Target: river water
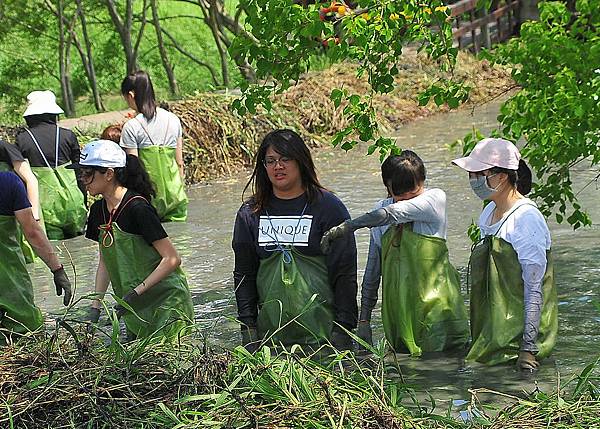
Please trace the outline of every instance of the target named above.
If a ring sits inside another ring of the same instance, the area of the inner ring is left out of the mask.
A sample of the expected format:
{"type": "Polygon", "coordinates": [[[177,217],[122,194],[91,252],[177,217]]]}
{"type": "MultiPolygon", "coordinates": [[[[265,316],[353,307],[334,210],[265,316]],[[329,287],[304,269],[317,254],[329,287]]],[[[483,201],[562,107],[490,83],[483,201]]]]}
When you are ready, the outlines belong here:
{"type": "MultiPolygon", "coordinates": [[[[581,369],[600,354],[600,312],[598,308],[600,276],[600,226],[573,231],[568,225],[558,225],[550,220],[559,300],[559,337],[553,354],[535,375],[524,376],[509,366],[486,367],[476,364],[466,364],[460,356],[440,355],[417,359],[402,355],[399,359],[405,381],[418,386],[418,391],[430,393],[441,409],[447,409],[451,400],[456,405],[470,398],[469,390],[483,387],[511,394],[537,389],[551,390],[581,369]]],[[[182,258],[192,292],[197,319],[213,343],[228,347],[238,344],[239,329],[234,319],[236,313],[231,274],[233,259],[231,247],[232,228],[235,214],[241,203],[241,194],[249,171],[240,171],[238,176],[230,180],[216,181],[189,189],[189,221],[185,224],[167,224],[166,228],[182,258]]],[[[454,155],[444,146],[463,136],[475,126],[487,133],[495,127],[499,104],[494,103],[469,110],[439,115],[401,127],[397,132],[399,147],[413,149],[424,159],[427,169],[427,186],[445,189],[448,199],[448,246],[452,261],[463,274],[468,260],[470,243],[465,231],[472,220],[477,218],[482,205],[470,189],[466,173],[449,164],[454,155]]],[[[387,196],[380,177],[378,156],[365,156],[364,148],[345,153],[340,149],[328,148],[316,152],[315,159],[322,184],[336,193],[346,205],[353,217],[368,211],[376,201],[387,196]]],[[[79,237],[65,243],[77,268],[77,296],[92,292],[97,258],[97,244],[79,237]]],[[[50,320],[61,313],[61,302],[52,292],[51,278],[46,268],[38,261],[31,268],[36,290],[36,299],[50,320]]],[[[594,223],[600,223],[600,189],[594,183],[579,194],[583,205],[591,214],[594,223]]],[[[359,256],[359,283],[364,270],[368,248],[368,230],[362,230],[356,233],[359,256]]],[[[581,189],[596,173],[583,167],[574,173],[575,189],[581,189]]],[[[377,309],[374,322],[376,340],[383,336],[380,314],[377,309]]],[[[481,395],[486,402],[502,402],[499,396],[481,395]]]]}

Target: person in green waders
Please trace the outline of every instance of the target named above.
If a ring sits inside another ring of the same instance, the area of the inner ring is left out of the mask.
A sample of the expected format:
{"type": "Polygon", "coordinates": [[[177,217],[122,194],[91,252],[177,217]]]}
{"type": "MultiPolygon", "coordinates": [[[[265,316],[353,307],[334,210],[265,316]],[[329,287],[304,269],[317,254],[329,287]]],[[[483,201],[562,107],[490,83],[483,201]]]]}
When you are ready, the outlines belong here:
{"type": "Polygon", "coordinates": [[[252,195],[239,209],[235,222],[232,245],[235,256],[234,278],[238,315],[241,326],[242,344],[250,351],[254,351],[262,341],[286,346],[297,344],[313,349],[329,342],[340,351],[352,349],[352,342],[345,330],[355,329],[357,321],[356,244],[352,235],[338,241],[326,256],[320,251],[319,243],[326,230],[350,217],[341,200],[319,184],[310,152],[301,137],[289,129],[274,130],[265,136],[256,154],[254,171],[244,191],[251,187],[252,195]]]}
{"type": "Polygon", "coordinates": [[[180,267],[181,260],[161,224],[155,209],[150,203],[154,191],[148,175],[137,157],[126,154],[116,143],[106,140],[97,140],[86,145],[82,150],[80,162],[71,167],[79,169],[82,180],[91,196],[101,195],[102,199],[95,202],[90,209],[86,237],[99,243],[99,261],[95,281],[95,291],[98,296],[92,303],[87,320],[96,324],[100,315],[101,301],[111,282],[115,295],[130,305],[136,314],[129,313],[123,305],[116,305],[117,316],[124,319],[130,338],[155,336],[173,338],[193,321],[193,308],[185,274],[180,267]]]}
{"type": "Polygon", "coordinates": [[[25,236],[37,254],[52,271],[57,295],[64,295],[64,306],[69,305],[72,297],[71,284],[55,251],[35,218],[24,186],[19,177],[11,172],[0,172],[0,258],[2,262],[0,266],[0,345],[4,345],[27,333],[39,329],[43,324],[43,317],[41,312],[34,302],[33,286],[25,264],[25,260],[19,243],[17,225],[21,228],[25,236]]]}
{"type": "Polygon", "coordinates": [[[126,122],[122,130],[120,144],[128,154],[139,156],[155,187],[156,195],[152,201],[162,222],[184,222],[187,218],[188,199],[185,192],[184,183],[184,169],[182,127],[179,118],[172,113],[157,106],[152,83],[148,74],[143,71],[136,71],[125,78],[121,85],[121,92],[129,106],[138,113],[134,118],[126,122]]]}
{"type": "MultiPolygon", "coordinates": [[[[31,204],[32,213],[35,220],[39,222],[40,216],[38,182],[28,163],[15,145],[10,144],[0,140],[0,171],[14,171],[22,180],[26,188],[28,198],[31,204]]],[[[35,253],[33,249],[25,239],[23,234],[20,228],[18,228],[18,238],[27,264],[32,263],[35,258],[35,253]]]]}
{"type": "Polygon", "coordinates": [[[382,179],[390,197],[378,202],[372,211],[355,219],[346,221],[327,232],[322,241],[322,249],[326,254],[332,244],[360,228],[371,227],[368,259],[362,285],[361,309],[357,333],[366,343],[372,344],[371,316],[377,301],[380,278],[382,283],[382,317],[385,336],[392,349],[397,352],[407,352],[416,356],[426,352],[433,352],[465,347],[469,338],[468,318],[466,308],[461,295],[459,274],[449,261],[446,239],[447,225],[446,196],[443,190],[425,187],[426,171],[423,162],[414,151],[404,150],[398,155],[389,156],[381,165],[382,179]]]}
{"type": "Polygon", "coordinates": [[[73,171],[66,169],[66,165],[79,160],[80,148],[76,137],[72,131],[59,127],[57,123],[58,115],[65,112],[56,104],[55,95],[50,91],[33,91],[27,97],[28,105],[23,115],[27,124],[25,129],[16,136],[16,145],[23,157],[27,159],[38,181],[41,211],[40,218],[49,239],[56,240],[71,238],[83,234],[87,214],[84,191],[78,187],[76,175],[73,171]]]}
{"type": "Polygon", "coordinates": [[[453,161],[456,165],[469,172],[469,180],[474,193],[481,199],[489,202],[482,211],[478,223],[481,233],[481,240],[473,246],[469,265],[471,289],[470,303],[472,343],[466,359],[490,365],[506,362],[516,359],[518,368],[525,370],[535,370],[539,365],[540,360],[548,356],[555,345],[558,328],[557,290],[554,281],[550,233],[544,218],[533,201],[524,196],[531,190],[531,173],[514,144],[504,139],[486,138],[477,143],[470,155],[453,161]]]}

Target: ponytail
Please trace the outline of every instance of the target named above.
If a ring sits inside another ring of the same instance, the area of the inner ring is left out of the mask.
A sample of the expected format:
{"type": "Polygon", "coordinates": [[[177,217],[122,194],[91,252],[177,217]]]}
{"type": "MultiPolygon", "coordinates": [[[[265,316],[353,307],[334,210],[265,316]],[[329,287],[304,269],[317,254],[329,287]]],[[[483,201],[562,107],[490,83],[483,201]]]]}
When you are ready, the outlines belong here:
{"type": "Polygon", "coordinates": [[[145,71],[137,70],[123,79],[121,86],[121,92],[123,96],[127,95],[131,90],[134,94],[134,99],[137,111],[143,114],[147,121],[152,120],[155,115],[157,106],[156,105],[155,95],[150,77],[145,71]]]}
{"type": "Polygon", "coordinates": [[[138,193],[150,202],[152,198],[157,194],[148,174],[138,157],[130,154],[128,154],[126,158],[126,163],[125,167],[115,168],[115,173],[118,183],[125,187],[138,193]]]}
{"type": "Polygon", "coordinates": [[[524,196],[530,193],[532,186],[532,172],[523,159],[522,158],[519,162],[518,170],[512,170],[499,167],[494,167],[489,170],[493,173],[502,173],[507,174],[508,180],[512,187],[516,187],[517,191],[524,196]]]}
{"type": "Polygon", "coordinates": [[[517,179],[516,183],[517,189],[520,194],[525,195],[529,194],[532,188],[532,172],[523,159],[519,160],[519,166],[517,172],[517,179]]]}

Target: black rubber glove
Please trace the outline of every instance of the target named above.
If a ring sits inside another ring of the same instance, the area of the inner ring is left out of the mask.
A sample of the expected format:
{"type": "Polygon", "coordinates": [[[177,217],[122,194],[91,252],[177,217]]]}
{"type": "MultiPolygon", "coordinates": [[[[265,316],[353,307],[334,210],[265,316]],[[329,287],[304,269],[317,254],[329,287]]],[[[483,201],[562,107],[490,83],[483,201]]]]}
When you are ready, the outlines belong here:
{"type": "Polygon", "coordinates": [[[85,321],[90,322],[93,324],[97,324],[99,320],[101,312],[99,308],[91,307],[90,308],[87,315],[85,319],[85,321]]]}
{"type": "MultiPolygon", "coordinates": [[[[372,336],[372,329],[371,324],[369,320],[362,320],[358,322],[357,332],[357,336],[370,345],[373,345],[372,336]]],[[[366,349],[362,345],[358,344],[360,349],[366,349]]]]}
{"type": "Polygon", "coordinates": [[[324,234],[321,240],[320,245],[322,253],[328,254],[334,240],[339,239],[361,228],[378,226],[386,224],[388,218],[388,214],[384,207],[367,213],[357,218],[351,220],[347,220],[341,224],[332,228],[324,234]]]}
{"type": "Polygon", "coordinates": [[[57,296],[61,296],[64,292],[63,304],[67,307],[70,303],[72,298],[72,291],[71,284],[67,276],[63,266],[54,271],[52,270],[56,292],[57,296]]]}
{"type": "Polygon", "coordinates": [[[320,242],[320,247],[323,254],[328,254],[334,241],[338,239],[342,238],[347,234],[353,233],[351,232],[355,231],[351,228],[349,219],[339,225],[331,228],[324,234],[320,242]]]}
{"type": "MultiPolygon", "coordinates": [[[[131,306],[132,306],[132,304],[139,296],[135,290],[136,289],[132,289],[121,299],[124,301],[131,306]]],[[[128,310],[126,308],[119,304],[117,304],[114,308],[116,312],[117,318],[121,318],[128,310]]]]}
{"type": "Polygon", "coordinates": [[[516,364],[518,369],[522,371],[533,371],[538,369],[540,365],[536,358],[534,354],[528,351],[520,351],[516,364]]]}
{"type": "Polygon", "coordinates": [[[248,352],[253,353],[257,350],[260,344],[258,337],[258,333],[256,327],[249,327],[245,325],[241,325],[241,337],[242,339],[241,344],[248,352]]]}
{"type": "Polygon", "coordinates": [[[353,342],[351,338],[346,331],[344,331],[340,326],[335,325],[332,330],[331,340],[331,344],[339,351],[353,350],[353,342]]]}

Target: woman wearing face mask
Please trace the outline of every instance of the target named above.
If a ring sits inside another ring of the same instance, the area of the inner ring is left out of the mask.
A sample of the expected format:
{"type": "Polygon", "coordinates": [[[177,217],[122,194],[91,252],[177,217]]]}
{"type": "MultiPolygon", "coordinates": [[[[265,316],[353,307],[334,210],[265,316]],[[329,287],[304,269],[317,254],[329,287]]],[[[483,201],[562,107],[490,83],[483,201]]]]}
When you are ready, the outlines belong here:
{"type": "Polygon", "coordinates": [[[88,320],[93,323],[99,320],[101,305],[100,299],[105,294],[110,282],[116,295],[128,304],[137,314],[132,314],[124,306],[116,305],[117,317],[123,316],[130,337],[145,337],[154,336],[174,338],[193,320],[193,307],[185,275],[180,266],[181,260],[161,224],[156,211],[150,204],[154,192],[148,176],[137,157],[126,154],[116,143],[106,140],[97,140],[86,145],[81,152],[81,161],[72,167],[78,168],[83,182],[91,195],[103,197],[91,206],[86,233],[86,237],[99,243],[99,261],[95,281],[95,292],[100,296],[92,303],[88,320]]]}
{"type": "Polygon", "coordinates": [[[327,256],[322,254],[319,245],[323,233],[349,217],[347,209],[337,197],[322,187],[318,180],[310,153],[302,139],[297,133],[285,129],[271,132],[265,136],[256,154],[254,172],[245,189],[251,186],[254,195],[241,206],[237,214],[232,244],[235,256],[234,283],[243,345],[252,352],[262,340],[287,345],[300,344],[314,348],[329,342],[339,350],[352,348],[352,342],[344,330],[355,329],[357,316],[356,293],[356,247],[353,235],[337,242],[327,256]]]}
{"type": "Polygon", "coordinates": [[[557,294],[553,276],[550,233],[544,218],[533,201],[524,196],[531,190],[531,173],[514,144],[504,139],[487,138],[478,142],[469,156],[457,159],[453,163],[469,172],[469,178],[472,189],[479,198],[489,202],[481,213],[478,223],[482,238],[473,248],[470,260],[471,295],[470,300],[472,344],[466,359],[492,365],[516,359],[519,369],[532,370],[538,368],[540,359],[549,355],[555,343],[558,326],[557,294]]]}
{"type": "Polygon", "coordinates": [[[339,238],[350,235],[359,228],[371,227],[369,254],[362,285],[362,301],[357,334],[366,342],[372,345],[371,315],[377,301],[380,278],[383,285],[382,300],[382,316],[385,335],[393,350],[418,356],[423,352],[441,351],[465,346],[469,338],[467,313],[460,291],[459,275],[455,268],[450,264],[446,242],[447,220],[446,211],[446,195],[441,189],[425,188],[425,168],[421,159],[413,151],[405,150],[401,154],[388,157],[381,166],[383,183],[391,197],[378,202],[373,211],[355,219],[349,220],[327,232],[321,242],[324,253],[339,238]]]}

